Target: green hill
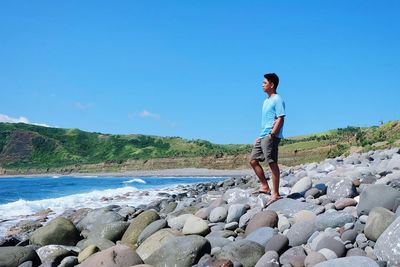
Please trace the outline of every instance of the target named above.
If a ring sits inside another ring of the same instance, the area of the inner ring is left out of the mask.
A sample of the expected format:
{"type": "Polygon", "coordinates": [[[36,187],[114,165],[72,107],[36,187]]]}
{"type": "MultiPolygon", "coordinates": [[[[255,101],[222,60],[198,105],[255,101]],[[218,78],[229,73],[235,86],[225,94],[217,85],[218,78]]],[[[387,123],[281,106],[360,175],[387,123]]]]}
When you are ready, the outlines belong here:
{"type": "Polygon", "coordinates": [[[76,129],[51,128],[20,123],[18,124],[0,123],[0,163],[3,168],[40,167],[55,167],[76,164],[94,164],[104,162],[115,162],[120,163],[127,160],[179,157],[188,157],[211,156],[220,157],[224,155],[235,155],[248,152],[250,145],[217,145],[204,140],[186,140],[179,137],[163,137],[143,135],[116,135],[86,132],[76,129]]]}
{"type": "MultiPolygon", "coordinates": [[[[114,171],[134,169],[151,169],[192,167],[211,168],[248,168],[248,158],[252,145],[225,145],[213,144],[204,140],[186,140],[179,137],[165,137],[142,135],[116,135],[86,132],[76,129],[51,128],[20,123],[18,124],[0,123],[0,167],[9,173],[63,172],[68,171],[114,171]]],[[[396,146],[400,146],[400,121],[392,121],[380,126],[366,127],[347,127],[315,134],[290,138],[281,141],[280,154],[280,162],[285,165],[295,165],[308,162],[319,161],[329,157],[334,157],[351,153],[396,146]]]]}

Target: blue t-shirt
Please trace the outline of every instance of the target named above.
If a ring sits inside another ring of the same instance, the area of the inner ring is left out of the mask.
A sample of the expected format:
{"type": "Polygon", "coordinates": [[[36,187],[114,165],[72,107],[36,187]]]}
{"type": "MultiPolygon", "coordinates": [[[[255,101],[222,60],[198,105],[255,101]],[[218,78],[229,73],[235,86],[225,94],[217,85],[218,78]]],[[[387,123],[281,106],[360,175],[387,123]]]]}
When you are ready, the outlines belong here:
{"type": "MultiPolygon", "coordinates": [[[[270,97],[269,97],[264,101],[262,111],[262,118],[261,131],[260,138],[262,138],[270,134],[271,132],[276,119],[281,116],[285,116],[285,104],[281,96],[277,94],[274,95],[270,97]]],[[[276,133],[276,137],[281,138],[283,138],[283,123],[277,135],[276,133]]]]}

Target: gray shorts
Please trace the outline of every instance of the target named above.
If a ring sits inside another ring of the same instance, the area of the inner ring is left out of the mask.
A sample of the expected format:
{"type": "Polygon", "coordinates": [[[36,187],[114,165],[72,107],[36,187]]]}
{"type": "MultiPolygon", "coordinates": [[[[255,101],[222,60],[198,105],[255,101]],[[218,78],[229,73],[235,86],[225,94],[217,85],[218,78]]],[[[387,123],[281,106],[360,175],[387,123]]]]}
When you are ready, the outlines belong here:
{"type": "Polygon", "coordinates": [[[262,161],[267,160],[268,163],[271,163],[278,162],[278,147],[280,142],[280,138],[274,137],[271,139],[267,136],[263,138],[258,140],[256,144],[254,146],[252,150],[250,158],[251,160],[255,160],[262,161]]]}

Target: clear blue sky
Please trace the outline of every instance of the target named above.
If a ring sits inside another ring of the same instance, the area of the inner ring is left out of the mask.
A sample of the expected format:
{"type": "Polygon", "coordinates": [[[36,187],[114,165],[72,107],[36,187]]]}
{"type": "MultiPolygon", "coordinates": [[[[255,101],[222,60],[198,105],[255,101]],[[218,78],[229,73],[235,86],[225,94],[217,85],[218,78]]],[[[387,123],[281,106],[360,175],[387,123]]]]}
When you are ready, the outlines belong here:
{"type": "Polygon", "coordinates": [[[190,139],[201,138],[216,143],[252,143],[260,132],[261,106],[266,96],[261,87],[264,72],[275,72],[282,78],[277,92],[285,99],[287,111],[284,133],[287,137],[323,131],[340,127],[377,125],[381,121],[399,119],[400,78],[400,1],[348,1],[197,1],[193,0],[167,1],[2,1],[0,5],[0,121],[24,121],[66,128],[78,128],[83,130],[119,134],[139,133],[166,136],[179,136],[190,139]]]}

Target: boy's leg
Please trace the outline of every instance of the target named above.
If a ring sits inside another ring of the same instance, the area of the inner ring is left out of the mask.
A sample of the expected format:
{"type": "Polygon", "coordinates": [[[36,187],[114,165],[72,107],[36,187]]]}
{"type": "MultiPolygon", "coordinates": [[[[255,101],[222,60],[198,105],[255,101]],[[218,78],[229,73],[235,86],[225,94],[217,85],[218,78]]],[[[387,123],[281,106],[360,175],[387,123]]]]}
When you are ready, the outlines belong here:
{"type": "Polygon", "coordinates": [[[280,197],[279,190],[280,174],[280,170],[277,162],[272,162],[274,163],[270,163],[269,166],[271,170],[272,174],[272,182],[273,186],[272,190],[271,199],[279,199],[280,197]]]}
{"type": "MultiPolygon", "coordinates": [[[[257,176],[258,177],[261,184],[260,188],[258,191],[258,192],[265,193],[270,193],[271,191],[271,189],[270,189],[263,169],[259,163],[259,161],[254,159],[253,158],[250,162],[250,164],[252,167],[257,176]]],[[[257,192],[256,190],[255,192],[257,192]]]]}

